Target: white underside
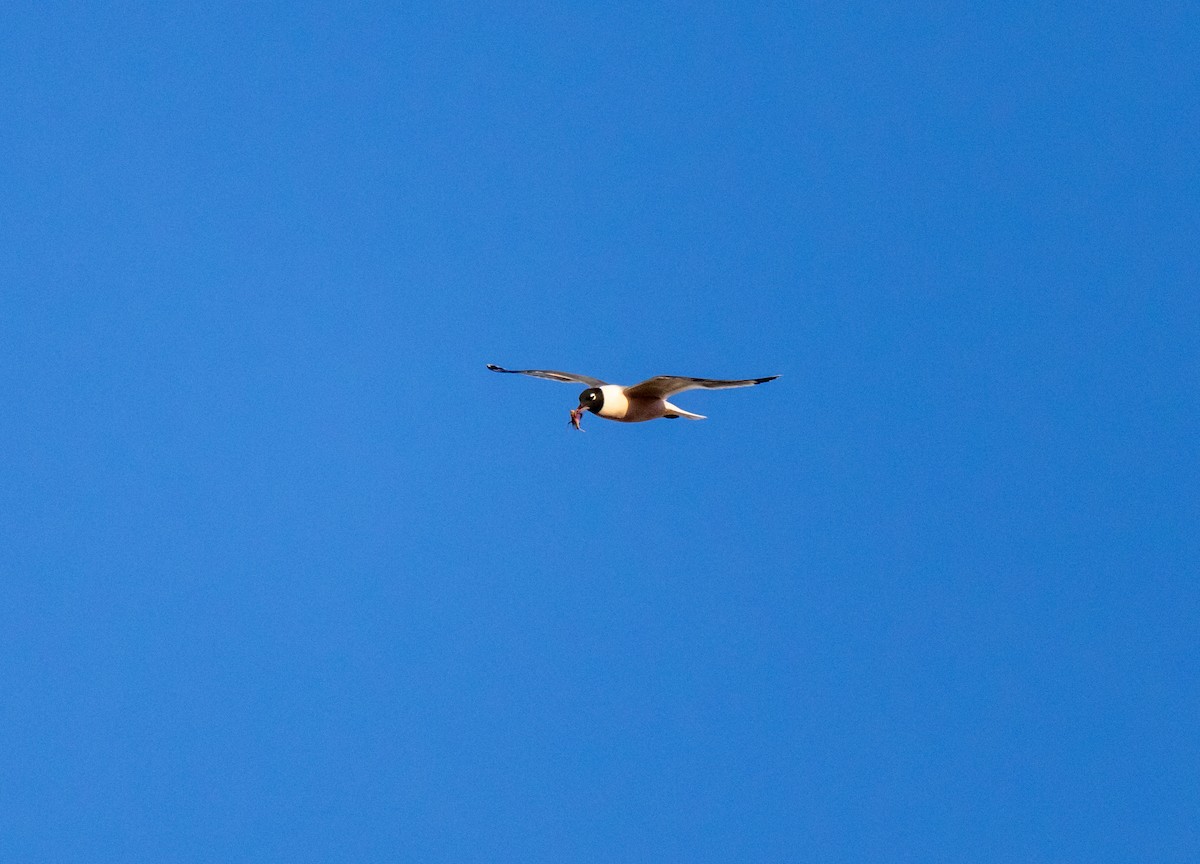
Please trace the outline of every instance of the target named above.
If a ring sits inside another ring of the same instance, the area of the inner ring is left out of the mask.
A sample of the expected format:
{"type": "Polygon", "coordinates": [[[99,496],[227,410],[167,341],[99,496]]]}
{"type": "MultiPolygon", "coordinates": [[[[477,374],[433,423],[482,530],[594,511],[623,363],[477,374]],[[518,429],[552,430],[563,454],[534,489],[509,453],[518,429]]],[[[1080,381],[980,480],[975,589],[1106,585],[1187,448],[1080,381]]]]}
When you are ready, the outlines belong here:
{"type": "Polygon", "coordinates": [[[629,406],[629,402],[620,385],[608,384],[600,388],[603,395],[603,404],[597,415],[611,419],[621,419],[626,416],[629,406]]]}

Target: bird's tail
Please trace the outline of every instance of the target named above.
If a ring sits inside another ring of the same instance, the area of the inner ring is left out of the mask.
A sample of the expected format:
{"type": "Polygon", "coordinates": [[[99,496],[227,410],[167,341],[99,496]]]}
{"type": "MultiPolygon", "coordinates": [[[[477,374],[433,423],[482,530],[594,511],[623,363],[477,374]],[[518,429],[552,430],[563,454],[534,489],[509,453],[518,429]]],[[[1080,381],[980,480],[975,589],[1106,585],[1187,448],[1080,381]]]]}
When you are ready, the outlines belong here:
{"type": "Polygon", "coordinates": [[[664,402],[666,410],[664,417],[668,419],[674,419],[679,417],[683,417],[694,420],[707,419],[704,415],[695,414],[684,410],[668,402],[664,402]]]}

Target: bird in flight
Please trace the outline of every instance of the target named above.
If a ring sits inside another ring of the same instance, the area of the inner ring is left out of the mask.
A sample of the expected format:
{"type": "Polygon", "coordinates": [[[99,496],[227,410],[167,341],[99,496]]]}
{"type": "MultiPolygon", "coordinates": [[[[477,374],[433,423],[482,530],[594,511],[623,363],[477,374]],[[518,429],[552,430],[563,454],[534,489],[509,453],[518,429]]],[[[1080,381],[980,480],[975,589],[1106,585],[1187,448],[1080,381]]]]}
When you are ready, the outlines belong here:
{"type": "Polygon", "coordinates": [[[622,422],[638,422],[662,418],[673,419],[681,417],[697,420],[707,418],[682,409],[668,401],[668,397],[693,389],[719,389],[752,386],[777,379],[778,375],[752,379],[725,380],[676,376],[656,376],[629,387],[607,383],[597,378],[552,370],[511,370],[487,363],[487,368],[496,372],[525,375],[568,383],[575,382],[587,385],[587,389],[580,394],[578,407],[571,410],[569,424],[583,432],[580,422],[585,410],[604,418],[622,422]]]}

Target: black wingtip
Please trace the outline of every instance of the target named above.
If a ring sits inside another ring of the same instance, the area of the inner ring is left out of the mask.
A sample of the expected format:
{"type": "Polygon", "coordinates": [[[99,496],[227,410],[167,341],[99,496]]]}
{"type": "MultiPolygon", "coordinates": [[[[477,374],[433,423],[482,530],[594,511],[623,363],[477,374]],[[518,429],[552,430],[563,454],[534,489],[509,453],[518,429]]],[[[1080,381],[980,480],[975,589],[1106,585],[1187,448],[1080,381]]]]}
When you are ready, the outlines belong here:
{"type": "Polygon", "coordinates": [[[775,380],[781,377],[779,374],[771,376],[755,379],[753,383],[758,384],[765,383],[770,381],[775,380]]]}
{"type": "Polygon", "coordinates": [[[486,368],[492,371],[502,372],[507,371],[500,367],[494,364],[486,364],[486,368]]]}

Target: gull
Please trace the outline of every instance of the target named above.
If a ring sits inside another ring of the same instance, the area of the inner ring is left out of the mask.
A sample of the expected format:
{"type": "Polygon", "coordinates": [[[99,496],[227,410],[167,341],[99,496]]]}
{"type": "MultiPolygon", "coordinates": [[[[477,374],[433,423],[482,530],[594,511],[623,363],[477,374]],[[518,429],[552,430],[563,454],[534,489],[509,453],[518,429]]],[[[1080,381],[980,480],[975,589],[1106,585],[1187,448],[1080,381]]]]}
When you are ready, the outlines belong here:
{"type": "Polygon", "coordinates": [[[621,422],[639,422],[661,418],[672,419],[683,417],[696,420],[706,419],[704,415],[689,412],[669,402],[667,398],[692,389],[720,389],[752,386],[774,380],[780,376],[776,375],[758,378],[731,380],[662,375],[653,377],[629,387],[609,383],[593,377],[552,370],[512,370],[488,363],[487,368],[496,372],[525,375],[568,383],[580,383],[588,386],[579,396],[579,407],[571,410],[569,424],[583,432],[580,422],[585,410],[604,418],[621,422]]]}

